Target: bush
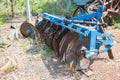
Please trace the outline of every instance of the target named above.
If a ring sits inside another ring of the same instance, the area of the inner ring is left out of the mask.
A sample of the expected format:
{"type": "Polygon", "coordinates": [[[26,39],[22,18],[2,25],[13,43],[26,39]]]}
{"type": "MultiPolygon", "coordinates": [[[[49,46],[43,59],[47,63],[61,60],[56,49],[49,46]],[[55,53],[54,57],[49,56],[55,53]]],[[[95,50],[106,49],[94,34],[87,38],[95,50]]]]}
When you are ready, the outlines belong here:
{"type": "Polygon", "coordinates": [[[65,13],[65,9],[59,5],[58,5],[54,2],[50,2],[42,6],[42,10],[44,10],[41,12],[45,12],[56,15],[63,15],[65,13]]]}
{"type": "Polygon", "coordinates": [[[114,28],[116,28],[120,29],[120,17],[113,17],[113,19],[114,19],[116,23],[114,24],[114,28]]]}
{"type": "Polygon", "coordinates": [[[120,29],[120,23],[116,23],[114,26],[115,29],[118,28],[116,29],[120,29]]]}

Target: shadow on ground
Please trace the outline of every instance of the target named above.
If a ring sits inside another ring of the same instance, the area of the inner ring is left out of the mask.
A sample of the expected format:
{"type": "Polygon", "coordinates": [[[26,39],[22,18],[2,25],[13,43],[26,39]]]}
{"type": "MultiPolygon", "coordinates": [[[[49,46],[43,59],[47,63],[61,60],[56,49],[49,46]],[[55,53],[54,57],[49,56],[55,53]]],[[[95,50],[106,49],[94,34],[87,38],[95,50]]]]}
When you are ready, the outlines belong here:
{"type": "Polygon", "coordinates": [[[67,69],[69,68],[65,65],[66,64],[62,62],[60,58],[56,56],[54,52],[48,48],[45,44],[41,43],[39,45],[33,44],[30,49],[29,48],[26,52],[27,54],[38,55],[36,54],[41,54],[41,58],[44,65],[49,72],[49,74],[52,78],[53,80],[58,79],[56,80],[67,79],[77,80],[82,79],[80,78],[84,75],[80,72],[74,73],[67,72],[69,71],[67,69]]]}

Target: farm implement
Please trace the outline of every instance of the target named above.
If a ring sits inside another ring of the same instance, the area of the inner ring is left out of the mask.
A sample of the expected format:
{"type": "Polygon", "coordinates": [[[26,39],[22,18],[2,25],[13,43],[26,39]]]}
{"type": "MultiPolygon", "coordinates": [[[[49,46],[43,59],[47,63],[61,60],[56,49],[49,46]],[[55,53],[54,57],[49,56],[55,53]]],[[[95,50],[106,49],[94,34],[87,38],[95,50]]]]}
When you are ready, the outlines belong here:
{"type": "MultiPolygon", "coordinates": [[[[36,20],[36,24],[34,28],[33,25],[32,25],[26,22],[21,25],[21,32],[25,37],[29,37],[34,32],[36,32],[37,36],[40,36],[41,39],[37,39],[43,41],[50,49],[54,50],[55,54],[59,57],[65,62],[73,69],[78,70],[88,69],[90,66],[94,61],[99,54],[106,52],[108,52],[108,55],[110,59],[114,59],[111,48],[113,45],[113,40],[111,36],[107,33],[106,33],[104,29],[106,25],[106,24],[100,22],[101,19],[103,15],[104,9],[104,7],[99,5],[96,12],[88,13],[87,14],[83,12],[83,14],[78,16],[72,17],[71,17],[68,15],[65,17],[56,16],[48,13],[45,13],[39,14],[36,20]],[[42,20],[39,20],[39,17],[42,17],[42,20]]],[[[84,0],[83,2],[84,4],[82,5],[88,4],[86,3],[90,0],[84,0]]],[[[67,5],[67,9],[68,11],[68,7],[67,5]]],[[[81,14],[81,9],[80,12],[81,14]]]]}

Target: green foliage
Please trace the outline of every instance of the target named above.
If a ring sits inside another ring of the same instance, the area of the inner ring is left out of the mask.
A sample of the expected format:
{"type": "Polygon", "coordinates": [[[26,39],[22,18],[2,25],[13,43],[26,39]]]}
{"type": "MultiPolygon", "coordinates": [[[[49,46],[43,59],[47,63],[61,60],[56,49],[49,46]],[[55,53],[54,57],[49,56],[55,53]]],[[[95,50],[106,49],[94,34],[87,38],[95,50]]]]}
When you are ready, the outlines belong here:
{"type": "Polygon", "coordinates": [[[41,48],[40,52],[42,55],[42,59],[47,59],[45,58],[49,56],[52,55],[53,51],[51,49],[47,48],[41,48]]]}
{"type": "Polygon", "coordinates": [[[113,19],[114,19],[116,23],[114,24],[114,28],[116,28],[120,29],[120,17],[113,17],[113,19]]]}
{"type": "Polygon", "coordinates": [[[5,9],[4,10],[1,6],[0,11],[0,25],[2,25],[10,16],[10,9],[9,8],[5,9]]]}
{"type": "MultiPolygon", "coordinates": [[[[58,3],[54,0],[39,0],[41,1],[37,0],[35,1],[31,1],[30,6],[31,4],[31,8],[32,14],[38,13],[36,14],[38,14],[42,12],[45,12],[56,15],[65,15],[66,11],[66,0],[60,0],[60,2],[58,3]],[[34,7],[34,5],[35,5],[35,6],[34,7]]],[[[71,6],[70,9],[70,13],[72,14],[74,9],[73,8],[75,7],[71,6]]]]}
{"type": "Polygon", "coordinates": [[[113,19],[117,22],[115,23],[120,23],[120,16],[113,16],[113,19]]]}
{"type": "Polygon", "coordinates": [[[5,9],[1,7],[0,10],[0,17],[1,17],[5,15],[9,15],[10,13],[10,9],[9,8],[5,9]]]}
{"type": "Polygon", "coordinates": [[[15,0],[14,5],[15,14],[21,14],[25,12],[26,8],[25,9],[26,5],[25,7],[26,4],[26,1],[24,0],[15,0]]]}
{"type": "MultiPolygon", "coordinates": [[[[120,29],[120,17],[119,16],[115,17],[117,16],[112,16],[112,17],[115,22],[115,25],[114,23],[113,28],[115,28],[120,29]]],[[[108,25],[111,25],[111,23],[109,19],[110,18],[105,17],[104,20],[108,25]]]]}
{"type": "MultiPolygon", "coordinates": [[[[39,6],[38,10],[40,7],[42,10],[42,12],[46,12],[54,15],[65,15],[66,11],[66,0],[60,0],[58,4],[57,3],[55,0],[51,0],[51,1],[46,0],[46,2],[40,6],[39,6]]],[[[72,14],[74,10],[74,6],[70,6],[69,13],[72,14]]]]}
{"type": "MultiPolygon", "coordinates": [[[[60,15],[64,14],[65,10],[63,2],[60,2],[60,5],[57,5],[55,0],[39,0],[41,1],[37,0],[35,1],[31,1],[30,5],[31,3],[31,8],[32,14],[38,13],[36,14],[38,14],[42,12],[47,12],[48,13],[60,15]]],[[[65,1],[66,0],[64,0],[64,1],[65,1]]]]}
{"type": "Polygon", "coordinates": [[[31,0],[30,3],[30,4],[32,15],[37,14],[41,12],[42,12],[42,10],[41,6],[44,5],[47,0],[31,0]]]}
{"type": "Polygon", "coordinates": [[[118,28],[116,29],[120,29],[120,23],[116,23],[114,26],[115,29],[118,28]]]}
{"type": "Polygon", "coordinates": [[[56,2],[49,2],[44,5],[42,7],[43,12],[46,12],[52,14],[61,15],[65,14],[65,10],[64,6],[62,7],[61,5],[57,5],[56,2]]]}
{"type": "MultiPolygon", "coordinates": [[[[30,0],[30,4],[32,15],[36,15],[40,13],[45,12],[55,15],[63,15],[61,16],[65,15],[66,11],[66,0],[59,0],[59,3],[57,3],[57,0],[30,0]]],[[[0,0],[0,4],[4,6],[2,8],[0,5],[0,25],[4,23],[6,17],[8,18],[10,16],[11,12],[10,4],[11,4],[9,0],[7,1],[9,2],[5,2],[8,0],[0,0]]],[[[23,16],[26,11],[26,0],[14,0],[14,8],[15,14],[19,14],[20,15],[21,13],[23,16]]],[[[114,17],[116,24],[115,22],[114,28],[119,28],[120,26],[120,17],[114,17]]],[[[69,13],[72,15],[75,9],[75,6],[70,6],[69,13]]],[[[109,25],[110,23],[108,18],[107,18],[105,18],[105,23],[106,21],[109,25]]]]}
{"type": "Polygon", "coordinates": [[[26,50],[27,49],[26,53],[36,55],[37,54],[41,54],[42,58],[42,59],[46,59],[48,57],[53,54],[53,51],[44,44],[42,43],[35,43],[37,42],[32,39],[28,39],[28,42],[24,43],[24,45],[22,44],[21,47],[22,48],[26,50]],[[26,46],[25,45],[30,46],[32,47],[30,49],[26,48],[26,46]]]}
{"type": "MultiPolygon", "coordinates": [[[[0,25],[2,25],[6,20],[10,19],[11,15],[10,17],[11,13],[11,4],[10,0],[6,1],[8,0],[0,0],[0,25]]],[[[21,13],[25,11],[25,0],[15,0],[14,3],[14,8],[15,14],[17,14],[21,13]]]]}
{"type": "MultiPolygon", "coordinates": [[[[46,12],[57,15],[64,15],[66,11],[66,2],[65,1],[67,0],[59,0],[61,1],[57,4],[58,3],[54,0],[30,0],[30,5],[32,14],[35,15],[33,14],[38,14],[42,12],[46,12]]],[[[25,13],[26,9],[26,0],[15,0],[14,3],[14,8],[15,14],[21,14],[25,13]]],[[[6,2],[6,0],[0,0],[0,3],[1,1],[4,5],[5,6],[3,7],[8,6],[7,8],[1,8],[0,10],[3,12],[0,12],[0,16],[5,15],[10,15],[11,14],[11,10],[10,5],[11,4],[10,1],[6,2]]],[[[70,7],[70,12],[72,12],[74,10],[73,7],[70,7]]]]}

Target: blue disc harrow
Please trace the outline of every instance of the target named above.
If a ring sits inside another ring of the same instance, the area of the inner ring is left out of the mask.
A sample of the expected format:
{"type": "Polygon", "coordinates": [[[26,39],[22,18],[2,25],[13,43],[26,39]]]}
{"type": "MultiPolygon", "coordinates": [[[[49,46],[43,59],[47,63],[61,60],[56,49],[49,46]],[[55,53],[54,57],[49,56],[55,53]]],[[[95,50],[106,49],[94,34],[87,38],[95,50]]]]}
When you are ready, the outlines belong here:
{"type": "MultiPolygon", "coordinates": [[[[89,14],[85,14],[85,13],[76,17],[62,17],[46,13],[39,14],[36,20],[35,31],[37,31],[41,38],[40,40],[44,42],[50,49],[54,50],[55,54],[58,56],[72,68],[76,70],[88,69],[93,62],[96,58],[98,54],[106,52],[108,52],[109,58],[112,59],[114,58],[112,52],[111,48],[113,45],[113,41],[112,36],[105,32],[104,27],[107,25],[103,23],[100,23],[100,19],[101,19],[103,14],[104,8],[103,6],[98,6],[98,7],[97,11],[89,14]],[[42,20],[39,20],[39,17],[42,17],[42,20]]],[[[33,32],[34,30],[31,29],[31,28],[27,28],[24,30],[24,34],[28,35],[27,36],[33,32]]],[[[80,4],[78,0],[72,0],[76,3],[79,3],[76,5],[84,5],[89,2],[89,0],[85,0],[81,3],[80,4]],[[84,2],[85,1],[87,2],[84,2]]],[[[68,11],[68,6],[66,8],[68,11]]]]}
{"type": "MultiPolygon", "coordinates": [[[[104,28],[105,24],[99,23],[100,18],[101,19],[103,12],[103,6],[99,6],[97,11],[93,13],[79,16],[77,17],[66,18],[53,15],[47,13],[43,13],[38,16],[40,16],[44,19],[42,21],[38,21],[38,23],[36,23],[36,27],[38,30],[41,36],[41,38],[49,47],[55,51],[56,55],[60,56],[60,58],[68,64],[70,65],[70,67],[77,69],[85,69],[89,67],[90,65],[94,60],[97,56],[98,54],[102,53],[107,52],[112,55],[111,48],[113,44],[113,40],[111,36],[104,31],[104,28]],[[87,64],[85,63],[84,62],[85,61],[89,62],[87,64]],[[104,46],[105,47],[101,49],[102,46],[104,46]],[[83,59],[83,63],[81,62],[83,59]]],[[[112,56],[111,58],[113,58],[112,56]]]]}

